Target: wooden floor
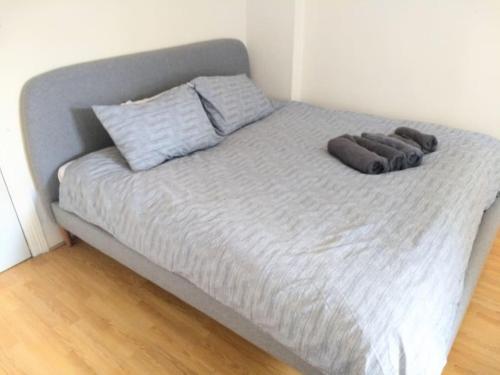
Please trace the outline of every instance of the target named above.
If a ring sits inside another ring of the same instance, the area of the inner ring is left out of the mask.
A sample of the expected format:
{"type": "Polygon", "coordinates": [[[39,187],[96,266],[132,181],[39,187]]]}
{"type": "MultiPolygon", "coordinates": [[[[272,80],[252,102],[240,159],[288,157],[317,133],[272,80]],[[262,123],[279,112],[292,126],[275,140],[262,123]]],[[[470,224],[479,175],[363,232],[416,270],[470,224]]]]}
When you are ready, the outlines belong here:
{"type": "MultiPolygon", "coordinates": [[[[63,247],[19,265],[0,274],[0,373],[13,374],[119,374],[123,373],[140,374],[298,374],[294,370],[265,353],[214,321],[95,250],[81,242],[71,248],[63,247]]],[[[500,231],[449,359],[445,374],[500,374],[500,231]]]]}

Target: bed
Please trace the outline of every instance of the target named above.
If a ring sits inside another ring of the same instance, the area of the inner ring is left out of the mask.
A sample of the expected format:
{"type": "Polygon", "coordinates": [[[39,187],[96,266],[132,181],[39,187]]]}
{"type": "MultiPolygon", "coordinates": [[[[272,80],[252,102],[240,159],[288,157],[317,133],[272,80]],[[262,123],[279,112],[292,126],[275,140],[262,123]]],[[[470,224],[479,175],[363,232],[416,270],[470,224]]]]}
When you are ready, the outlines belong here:
{"type": "Polygon", "coordinates": [[[436,374],[441,372],[500,222],[500,204],[496,198],[500,185],[500,142],[487,136],[431,124],[386,119],[363,114],[327,110],[299,102],[278,102],[276,112],[228,136],[219,146],[170,161],[146,172],[132,173],[89,107],[97,103],[112,104],[145,97],[203,75],[250,74],[247,52],[242,42],[224,39],[124,56],[62,68],[33,78],[23,88],[21,116],[32,173],[47,215],[63,228],[222,323],[256,345],[307,374],[436,374]],[[372,130],[388,133],[402,124],[435,134],[441,142],[439,151],[428,156],[421,167],[382,176],[367,176],[345,167],[326,153],[326,140],[336,135],[372,130]],[[59,166],[78,158],[67,167],[60,187],[56,176],[59,166]]]}

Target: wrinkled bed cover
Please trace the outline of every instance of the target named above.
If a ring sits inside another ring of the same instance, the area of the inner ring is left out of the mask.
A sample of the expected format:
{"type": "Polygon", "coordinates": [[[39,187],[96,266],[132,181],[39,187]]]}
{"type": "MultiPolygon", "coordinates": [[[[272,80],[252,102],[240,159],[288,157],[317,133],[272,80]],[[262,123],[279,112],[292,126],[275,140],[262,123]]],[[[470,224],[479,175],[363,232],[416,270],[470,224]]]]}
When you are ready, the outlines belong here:
{"type": "Polygon", "coordinates": [[[484,210],[492,204],[500,187],[500,142],[488,136],[436,125],[391,120],[360,114],[327,110],[301,103],[288,103],[269,117],[246,127],[229,136],[217,147],[168,162],[149,171],[132,173],[116,149],[109,148],[82,157],[68,167],[60,189],[60,206],[109,232],[120,241],[157,264],[186,278],[214,298],[237,311],[310,363],[328,374],[439,374],[446,361],[447,347],[461,294],[472,245],[484,210]],[[326,143],[330,138],[345,133],[357,134],[366,131],[388,133],[401,124],[437,135],[440,143],[437,152],[426,155],[421,167],[377,176],[364,175],[343,165],[326,152],[326,143]]]}

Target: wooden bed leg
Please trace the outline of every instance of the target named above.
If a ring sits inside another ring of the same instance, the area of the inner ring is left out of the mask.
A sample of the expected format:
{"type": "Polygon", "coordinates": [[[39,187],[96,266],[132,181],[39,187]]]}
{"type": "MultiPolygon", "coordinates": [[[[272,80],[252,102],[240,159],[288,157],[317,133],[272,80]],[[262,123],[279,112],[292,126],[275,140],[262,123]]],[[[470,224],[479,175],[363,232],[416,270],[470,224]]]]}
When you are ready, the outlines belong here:
{"type": "Polygon", "coordinates": [[[61,227],[59,227],[61,235],[62,235],[64,242],[66,246],[71,247],[74,243],[71,233],[66,230],[65,228],[61,227]]]}

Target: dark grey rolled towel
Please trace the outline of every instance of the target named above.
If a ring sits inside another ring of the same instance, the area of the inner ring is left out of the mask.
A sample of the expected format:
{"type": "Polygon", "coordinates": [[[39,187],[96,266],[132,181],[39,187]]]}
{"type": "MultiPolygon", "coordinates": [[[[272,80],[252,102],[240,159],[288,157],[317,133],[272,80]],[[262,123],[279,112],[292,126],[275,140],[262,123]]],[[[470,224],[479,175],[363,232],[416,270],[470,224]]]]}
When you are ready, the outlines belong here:
{"type": "Polygon", "coordinates": [[[397,139],[406,143],[421,150],[422,150],[422,147],[416,142],[411,139],[403,137],[399,135],[395,134],[391,134],[388,136],[397,139]]]}
{"type": "Polygon", "coordinates": [[[368,174],[379,174],[389,171],[389,164],[387,159],[372,152],[357,144],[351,136],[346,135],[331,139],[328,143],[328,152],[346,165],[363,173],[368,174]]]}
{"type": "Polygon", "coordinates": [[[394,148],[378,142],[365,138],[357,136],[354,136],[354,140],[355,140],[357,144],[387,159],[389,163],[390,170],[392,171],[401,170],[407,168],[407,161],[406,156],[403,152],[398,150],[394,148]]]}
{"type": "Polygon", "coordinates": [[[362,133],[362,137],[378,142],[397,149],[397,150],[401,151],[406,155],[407,163],[407,167],[415,167],[421,164],[423,156],[423,152],[418,148],[412,146],[407,143],[391,137],[382,134],[366,133],[362,133]]]}
{"type": "Polygon", "coordinates": [[[395,130],[395,134],[399,135],[403,137],[408,138],[416,142],[421,146],[422,150],[426,153],[434,152],[437,148],[438,143],[437,138],[433,135],[422,133],[418,130],[407,127],[400,127],[395,130]]]}

